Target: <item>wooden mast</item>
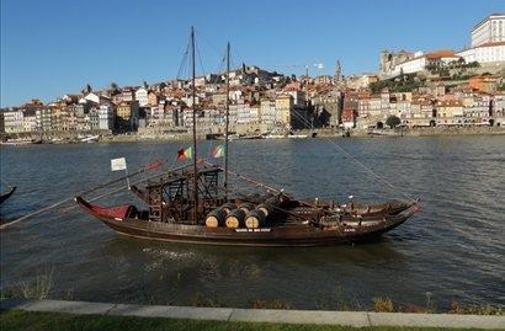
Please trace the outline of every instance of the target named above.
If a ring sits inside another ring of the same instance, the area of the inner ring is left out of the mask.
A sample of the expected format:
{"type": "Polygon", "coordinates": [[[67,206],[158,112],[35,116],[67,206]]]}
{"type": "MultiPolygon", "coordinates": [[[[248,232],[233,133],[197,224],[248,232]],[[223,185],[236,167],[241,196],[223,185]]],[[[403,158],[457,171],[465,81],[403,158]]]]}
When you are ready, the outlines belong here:
{"type": "Polygon", "coordinates": [[[229,147],[228,149],[229,141],[229,105],[230,79],[230,44],[228,41],[226,52],[227,63],[226,86],[226,100],[225,123],[225,134],[224,157],[224,180],[223,187],[224,185],[225,198],[227,198],[228,192],[228,153],[229,147]]]}
{"type": "Polygon", "coordinates": [[[191,29],[192,63],[192,104],[193,112],[192,116],[193,122],[192,130],[193,138],[193,171],[194,175],[193,182],[193,197],[194,205],[193,216],[193,220],[195,224],[198,222],[198,214],[199,210],[198,199],[198,180],[197,157],[196,129],[196,96],[195,77],[196,73],[195,56],[195,43],[194,28],[192,25],[191,29]]]}

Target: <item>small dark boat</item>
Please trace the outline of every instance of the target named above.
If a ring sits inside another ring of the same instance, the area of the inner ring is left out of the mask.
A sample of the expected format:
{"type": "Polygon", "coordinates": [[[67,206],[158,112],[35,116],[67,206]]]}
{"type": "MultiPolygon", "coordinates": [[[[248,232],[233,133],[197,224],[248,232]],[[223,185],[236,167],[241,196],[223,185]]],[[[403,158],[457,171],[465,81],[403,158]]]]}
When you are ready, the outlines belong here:
{"type": "MultiPolygon", "coordinates": [[[[391,201],[376,205],[356,204],[352,199],[345,204],[334,201],[323,201],[316,198],[306,201],[296,199],[280,190],[250,178],[229,172],[228,165],[229,117],[229,93],[226,100],[224,147],[224,167],[220,167],[197,158],[196,129],[196,110],[193,108],[193,146],[192,165],[170,170],[128,186],[131,192],[148,207],[141,209],[129,204],[112,207],[105,207],[91,203],[81,196],[75,198],[76,203],[85,211],[119,233],[127,236],[149,240],[198,244],[245,246],[318,246],[370,241],[402,224],[420,209],[417,199],[407,202],[391,201]],[[237,192],[228,187],[228,173],[236,176],[240,181],[237,192]],[[247,185],[252,186],[256,191],[252,193],[247,185]],[[249,189],[248,194],[241,193],[245,189],[249,189]]],[[[229,91],[229,47],[228,43],[226,84],[229,91]]],[[[192,63],[195,63],[194,34],[192,30],[192,63]]],[[[195,73],[193,65],[193,105],[195,105],[195,73]]]]}
{"type": "Polygon", "coordinates": [[[16,189],[15,185],[14,187],[10,187],[10,189],[4,193],[3,192],[0,196],[0,204],[1,204],[5,201],[15,192],[16,189]]]}

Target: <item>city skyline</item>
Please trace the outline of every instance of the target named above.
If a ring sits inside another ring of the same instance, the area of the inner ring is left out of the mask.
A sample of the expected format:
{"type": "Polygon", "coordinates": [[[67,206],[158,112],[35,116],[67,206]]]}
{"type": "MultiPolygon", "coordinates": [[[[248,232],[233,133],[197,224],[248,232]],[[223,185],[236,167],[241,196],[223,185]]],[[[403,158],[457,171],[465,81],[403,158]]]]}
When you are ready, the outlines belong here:
{"type": "Polygon", "coordinates": [[[176,77],[191,24],[196,26],[203,63],[198,68],[201,74],[218,71],[226,40],[232,43],[235,67],[243,62],[288,74],[304,72],[304,64],[324,63],[323,71],[312,66],[312,74],[332,74],[337,60],[342,61],[344,74],[372,71],[377,71],[379,52],[383,49],[429,50],[443,48],[460,49],[469,45],[469,33],[472,27],[490,13],[502,11],[497,0],[477,4],[470,1],[408,3],[389,1],[387,6],[368,1],[334,4],[328,1],[319,1],[308,10],[298,3],[279,1],[273,4],[262,2],[253,4],[222,2],[217,5],[198,1],[177,4],[177,16],[169,5],[156,1],[146,4],[110,1],[103,5],[96,2],[68,4],[62,1],[41,4],[31,1],[2,1],[1,6],[2,47],[1,58],[1,107],[20,104],[32,98],[39,98],[46,102],[66,93],[77,92],[88,83],[97,88],[104,88],[113,81],[120,85],[140,85],[142,81],[155,82],[176,77]]]}

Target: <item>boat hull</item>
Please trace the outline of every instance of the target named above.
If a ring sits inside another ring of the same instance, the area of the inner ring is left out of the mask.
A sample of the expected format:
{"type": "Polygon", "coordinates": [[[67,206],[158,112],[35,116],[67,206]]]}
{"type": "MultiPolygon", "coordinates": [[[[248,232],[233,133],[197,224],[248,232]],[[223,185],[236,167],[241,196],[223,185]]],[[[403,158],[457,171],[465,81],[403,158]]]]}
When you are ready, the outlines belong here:
{"type": "Polygon", "coordinates": [[[401,213],[384,217],[369,225],[364,224],[358,225],[342,225],[334,228],[329,227],[323,228],[308,224],[281,225],[257,229],[232,229],[224,227],[210,228],[200,225],[177,224],[151,221],[132,218],[122,218],[98,214],[93,207],[82,200],[77,200],[78,204],[90,214],[118,233],[126,236],[143,239],[178,243],[233,246],[280,247],[287,247],[328,246],[342,244],[374,241],[384,233],[393,229],[403,223],[417,211],[417,206],[413,205],[401,213]]]}

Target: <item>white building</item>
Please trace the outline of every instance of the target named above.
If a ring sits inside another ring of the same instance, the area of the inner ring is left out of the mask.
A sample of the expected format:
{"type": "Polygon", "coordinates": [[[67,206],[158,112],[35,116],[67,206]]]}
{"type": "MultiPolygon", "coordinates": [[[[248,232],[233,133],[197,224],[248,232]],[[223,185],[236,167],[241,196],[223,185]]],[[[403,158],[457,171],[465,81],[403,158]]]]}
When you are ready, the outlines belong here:
{"type": "Polygon", "coordinates": [[[420,55],[415,58],[402,63],[394,67],[393,74],[396,75],[400,74],[403,70],[404,75],[405,74],[415,73],[424,70],[427,64],[427,60],[423,53],[421,52],[420,51],[420,55]]]}
{"type": "Polygon", "coordinates": [[[249,104],[245,103],[239,103],[237,108],[237,124],[249,124],[251,121],[251,114],[249,104]]]}
{"type": "Polygon", "coordinates": [[[480,22],[472,29],[471,34],[471,48],[476,47],[488,43],[501,42],[505,42],[505,14],[501,13],[492,14],[487,17],[480,22]]]}
{"type": "Polygon", "coordinates": [[[276,115],[275,100],[263,99],[265,100],[261,100],[260,107],[260,123],[268,127],[272,127],[275,125],[277,118],[276,120],[276,115]]]}
{"type": "Polygon", "coordinates": [[[98,94],[91,92],[92,93],[88,93],[84,98],[84,100],[90,101],[96,103],[96,104],[100,103],[100,96],[98,94]]]}
{"type": "Polygon", "coordinates": [[[16,133],[23,132],[24,130],[23,121],[24,115],[22,111],[10,111],[8,112],[4,112],[4,124],[5,132],[8,133],[16,133]]]}
{"type": "Polygon", "coordinates": [[[135,91],[135,101],[136,99],[139,103],[140,108],[141,107],[144,107],[148,105],[148,93],[149,93],[147,89],[143,87],[141,87],[135,91]]]}
{"type": "Polygon", "coordinates": [[[35,132],[37,129],[37,121],[36,116],[25,116],[23,119],[23,131],[26,132],[35,132]]]}
{"type": "Polygon", "coordinates": [[[115,117],[113,108],[109,105],[101,105],[99,109],[98,110],[98,128],[101,130],[112,130],[114,127],[115,117]]]}
{"type": "Polygon", "coordinates": [[[288,91],[288,94],[292,96],[293,98],[293,102],[295,106],[304,106],[306,103],[306,95],[304,91],[299,90],[296,90],[292,91],[288,91]]]}
{"type": "Polygon", "coordinates": [[[495,63],[500,62],[505,62],[505,41],[484,45],[478,46],[458,52],[456,55],[463,58],[468,63],[477,61],[481,64],[495,63]]]}
{"type": "Polygon", "coordinates": [[[450,50],[437,50],[429,53],[417,52],[415,58],[409,60],[399,64],[394,67],[393,71],[393,75],[399,75],[403,71],[404,74],[416,73],[425,69],[428,65],[432,65],[436,66],[446,64],[448,64],[453,61],[456,61],[462,56],[457,54],[450,50]]]}

